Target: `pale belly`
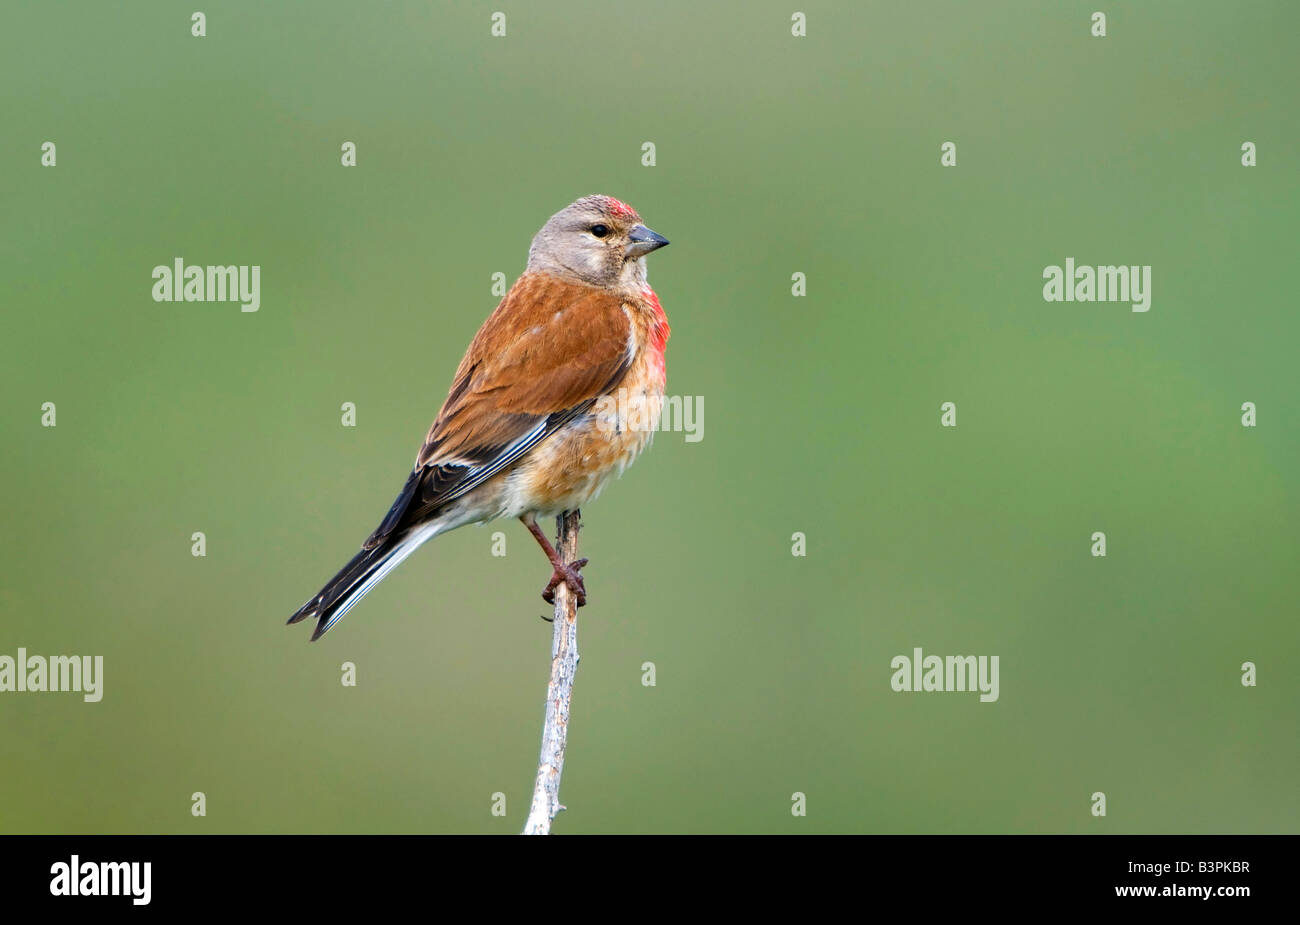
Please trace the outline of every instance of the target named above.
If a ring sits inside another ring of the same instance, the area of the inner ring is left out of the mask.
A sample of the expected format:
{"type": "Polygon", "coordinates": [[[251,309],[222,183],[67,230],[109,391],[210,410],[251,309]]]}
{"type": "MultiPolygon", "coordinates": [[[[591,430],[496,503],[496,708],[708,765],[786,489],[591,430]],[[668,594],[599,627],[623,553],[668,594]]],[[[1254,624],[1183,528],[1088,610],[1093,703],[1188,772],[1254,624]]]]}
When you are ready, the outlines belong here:
{"type": "Polygon", "coordinates": [[[619,476],[651,442],[659,424],[663,400],[663,382],[656,375],[626,378],[624,387],[609,395],[598,398],[590,413],[573,421],[539,445],[504,477],[500,501],[503,515],[516,517],[529,512],[548,516],[579,509],[595,498],[609,481],[619,476]]]}

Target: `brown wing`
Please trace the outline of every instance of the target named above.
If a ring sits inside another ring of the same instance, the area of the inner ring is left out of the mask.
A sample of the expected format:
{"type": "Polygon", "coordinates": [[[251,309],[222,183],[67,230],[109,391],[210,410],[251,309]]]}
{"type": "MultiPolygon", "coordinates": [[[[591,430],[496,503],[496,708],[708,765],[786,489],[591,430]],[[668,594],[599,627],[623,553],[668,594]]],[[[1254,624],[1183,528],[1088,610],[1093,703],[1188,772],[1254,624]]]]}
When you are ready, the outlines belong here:
{"type": "Polygon", "coordinates": [[[447,398],[428,433],[406,485],[383,521],[363,547],[372,548],[393,532],[419,522],[505,468],[568,421],[587,410],[596,397],[608,391],[626,372],[632,360],[630,345],[631,324],[619,298],[604,291],[542,275],[523,275],[476,334],[456,373],[447,398]]]}

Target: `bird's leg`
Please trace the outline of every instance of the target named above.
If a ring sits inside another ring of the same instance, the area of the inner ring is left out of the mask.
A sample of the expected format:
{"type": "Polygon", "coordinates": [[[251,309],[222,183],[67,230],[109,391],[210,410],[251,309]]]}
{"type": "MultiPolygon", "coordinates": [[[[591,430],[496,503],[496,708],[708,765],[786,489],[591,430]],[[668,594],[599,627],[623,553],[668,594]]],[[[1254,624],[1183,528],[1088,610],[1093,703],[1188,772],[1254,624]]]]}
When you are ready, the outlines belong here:
{"type": "Polygon", "coordinates": [[[521,522],[526,526],[547,556],[553,567],[553,575],[542,593],[543,600],[552,605],[555,599],[555,588],[563,581],[575,597],[579,607],[584,606],[586,602],[585,586],[580,571],[590,560],[582,558],[570,564],[563,563],[556,550],[536,523],[534,515],[527,514],[520,517],[521,522]]]}

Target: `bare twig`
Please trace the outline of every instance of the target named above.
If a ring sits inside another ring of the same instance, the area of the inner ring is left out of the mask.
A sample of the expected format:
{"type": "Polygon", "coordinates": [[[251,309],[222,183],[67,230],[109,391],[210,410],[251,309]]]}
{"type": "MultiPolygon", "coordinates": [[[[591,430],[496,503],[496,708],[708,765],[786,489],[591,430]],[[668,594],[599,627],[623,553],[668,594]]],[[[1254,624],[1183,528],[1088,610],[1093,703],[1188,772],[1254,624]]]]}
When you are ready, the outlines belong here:
{"type": "MultiPolygon", "coordinates": [[[[577,633],[577,601],[565,582],[556,586],[553,628],[552,658],[539,763],[531,807],[523,835],[550,834],[551,820],[564,808],[559,802],[559,790],[564,760],[573,683],[579,660],[577,633]]],[[[578,536],[580,528],[580,512],[572,511],[557,518],[558,537],[555,547],[564,563],[572,563],[578,559],[578,536]]]]}

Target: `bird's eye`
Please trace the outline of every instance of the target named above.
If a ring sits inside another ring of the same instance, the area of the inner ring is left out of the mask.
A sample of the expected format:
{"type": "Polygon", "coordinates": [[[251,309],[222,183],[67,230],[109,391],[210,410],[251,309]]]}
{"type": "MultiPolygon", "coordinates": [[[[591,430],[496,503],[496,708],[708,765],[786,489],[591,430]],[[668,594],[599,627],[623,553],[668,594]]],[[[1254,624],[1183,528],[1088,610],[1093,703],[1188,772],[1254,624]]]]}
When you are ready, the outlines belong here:
{"type": "Polygon", "coordinates": [[[606,225],[602,224],[595,224],[590,229],[591,233],[598,238],[603,238],[610,232],[606,225]]]}

